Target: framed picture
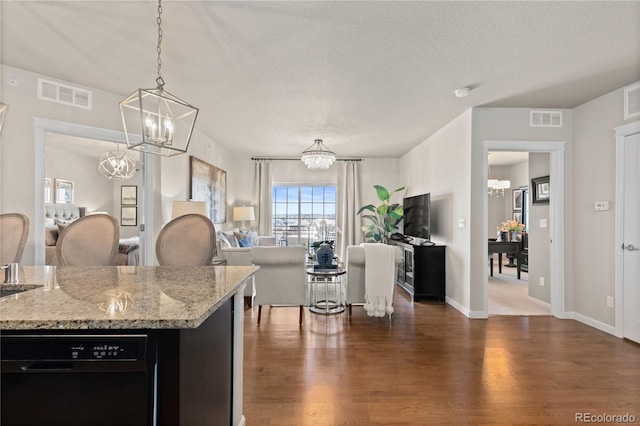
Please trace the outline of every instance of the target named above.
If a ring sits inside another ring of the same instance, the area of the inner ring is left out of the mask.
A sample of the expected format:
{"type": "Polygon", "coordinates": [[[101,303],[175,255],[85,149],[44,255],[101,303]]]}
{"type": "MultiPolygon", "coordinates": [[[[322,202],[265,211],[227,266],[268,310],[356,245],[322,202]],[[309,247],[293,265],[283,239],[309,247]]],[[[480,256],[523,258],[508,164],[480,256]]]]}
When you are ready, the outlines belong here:
{"type": "Polygon", "coordinates": [[[137,185],[121,185],[121,205],[137,205],[137,185]]]}
{"type": "Polygon", "coordinates": [[[55,203],[60,204],[73,204],[74,200],[74,183],[71,181],[59,179],[55,179],[55,203]]]}
{"type": "Polygon", "coordinates": [[[53,192],[52,179],[50,178],[45,178],[44,189],[44,203],[52,203],[53,195],[52,197],[53,192]]]}
{"type": "Polygon", "coordinates": [[[137,207],[133,206],[121,206],[121,226],[137,226],[137,207]]]}
{"type": "Polygon", "coordinates": [[[532,178],[532,204],[549,204],[550,195],[549,176],[542,176],[544,177],[532,178]]]}
{"type": "Polygon", "coordinates": [[[212,222],[217,224],[226,222],[226,172],[214,166],[195,157],[190,156],[190,199],[194,201],[203,201],[206,203],[208,215],[212,222]]]}
{"type": "Polygon", "coordinates": [[[517,221],[518,223],[522,223],[522,213],[520,212],[513,212],[513,220],[517,221]]]}
{"type": "Polygon", "coordinates": [[[523,196],[522,189],[514,189],[512,192],[512,198],[513,210],[514,212],[518,211],[522,211],[522,206],[523,196]]]}

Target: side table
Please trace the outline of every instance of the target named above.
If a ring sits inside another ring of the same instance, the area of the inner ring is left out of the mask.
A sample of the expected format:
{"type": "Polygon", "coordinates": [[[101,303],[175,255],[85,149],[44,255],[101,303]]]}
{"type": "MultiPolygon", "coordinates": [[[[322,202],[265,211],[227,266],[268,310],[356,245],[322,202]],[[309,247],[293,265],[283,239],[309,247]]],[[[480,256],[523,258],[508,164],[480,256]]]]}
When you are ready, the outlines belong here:
{"type": "Polygon", "coordinates": [[[310,299],[309,310],[314,313],[328,315],[341,313],[345,310],[343,298],[342,280],[342,276],[346,274],[345,268],[340,268],[333,270],[315,270],[312,266],[305,271],[309,277],[310,293],[310,299]],[[323,285],[324,289],[324,299],[318,300],[318,287],[323,285]],[[333,286],[333,290],[330,294],[329,286],[333,286]]]}

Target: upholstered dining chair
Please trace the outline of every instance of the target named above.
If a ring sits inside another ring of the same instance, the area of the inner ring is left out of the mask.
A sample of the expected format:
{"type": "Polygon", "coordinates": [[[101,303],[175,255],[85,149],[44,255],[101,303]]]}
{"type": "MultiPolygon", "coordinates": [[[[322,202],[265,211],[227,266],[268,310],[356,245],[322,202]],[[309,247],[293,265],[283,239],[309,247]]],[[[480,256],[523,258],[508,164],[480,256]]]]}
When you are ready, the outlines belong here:
{"type": "Polygon", "coordinates": [[[299,325],[303,323],[303,307],[308,305],[307,293],[306,250],[304,246],[267,247],[257,246],[251,248],[251,262],[255,265],[260,267],[254,276],[254,281],[256,293],[255,302],[258,306],[258,319],[256,323],[260,324],[262,305],[299,306],[299,325]]]}
{"type": "Polygon", "coordinates": [[[159,233],[156,243],[156,255],[160,265],[177,266],[204,266],[211,265],[216,252],[216,232],[213,224],[208,217],[198,214],[188,214],[179,216],[167,223],[159,233]]]}
{"type": "Polygon", "coordinates": [[[115,217],[107,214],[92,214],[80,218],[69,224],[61,231],[56,244],[56,255],[59,265],[76,266],[107,266],[114,265],[119,243],[119,224],[115,217]]]}
{"type": "Polygon", "coordinates": [[[28,236],[29,230],[29,220],[27,216],[19,213],[8,213],[0,215],[0,266],[9,263],[19,263],[22,257],[28,236]]]}

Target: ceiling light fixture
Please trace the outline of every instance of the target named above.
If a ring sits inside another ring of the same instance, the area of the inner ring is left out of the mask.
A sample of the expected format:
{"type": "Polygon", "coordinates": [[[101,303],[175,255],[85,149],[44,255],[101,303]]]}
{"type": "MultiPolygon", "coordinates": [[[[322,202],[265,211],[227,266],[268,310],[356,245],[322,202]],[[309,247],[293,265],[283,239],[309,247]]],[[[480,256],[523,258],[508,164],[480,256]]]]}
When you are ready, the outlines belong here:
{"type": "Polygon", "coordinates": [[[157,73],[156,82],[158,86],[154,89],[138,89],[119,104],[128,148],[157,155],[170,156],[181,154],[187,151],[197,115],[199,110],[164,90],[165,83],[161,75],[161,44],[163,36],[161,24],[162,7],[161,0],[158,0],[158,8],[157,73]],[[131,134],[140,131],[140,136],[131,134]]]}
{"type": "Polygon", "coordinates": [[[0,103],[0,134],[1,134],[3,126],[4,120],[8,107],[7,105],[1,102],[0,103]]]}
{"type": "Polygon", "coordinates": [[[116,152],[108,152],[104,153],[100,156],[100,160],[98,168],[101,173],[109,179],[118,180],[123,180],[131,178],[136,173],[136,162],[130,157],[129,157],[126,151],[121,154],[119,151],[119,145],[116,145],[116,152]]]}
{"type": "Polygon", "coordinates": [[[326,170],[336,161],[336,157],[335,153],[327,149],[324,145],[322,139],[316,139],[313,144],[302,153],[301,160],[310,170],[326,170]]]}
{"type": "Polygon", "coordinates": [[[464,87],[455,90],[454,93],[456,97],[460,98],[468,96],[471,90],[472,89],[468,87],[464,87]]]}
{"type": "Polygon", "coordinates": [[[510,180],[500,180],[491,178],[491,168],[488,164],[488,174],[489,178],[487,182],[488,184],[488,194],[492,196],[504,196],[505,189],[509,189],[511,185],[510,180]]]}

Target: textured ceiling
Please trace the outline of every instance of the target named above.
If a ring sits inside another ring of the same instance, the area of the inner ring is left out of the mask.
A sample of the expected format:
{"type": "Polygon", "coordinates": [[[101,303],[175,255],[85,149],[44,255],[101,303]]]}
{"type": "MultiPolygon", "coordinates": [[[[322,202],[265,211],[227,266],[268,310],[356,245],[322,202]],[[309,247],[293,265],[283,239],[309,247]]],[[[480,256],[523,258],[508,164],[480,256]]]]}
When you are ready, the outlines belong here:
{"type": "MultiPolygon", "coordinates": [[[[196,129],[235,153],[249,155],[295,157],[318,137],[340,156],[401,156],[471,106],[571,108],[640,78],[640,2],[540,2],[536,1],[498,2],[328,2],[164,1],[163,6],[163,75],[168,91],[200,108],[196,129]],[[455,98],[452,91],[465,85],[474,88],[467,98],[455,98]]],[[[124,97],[139,87],[153,87],[156,75],[156,5],[155,1],[1,1],[2,63],[78,84],[119,93],[124,97]]]]}

